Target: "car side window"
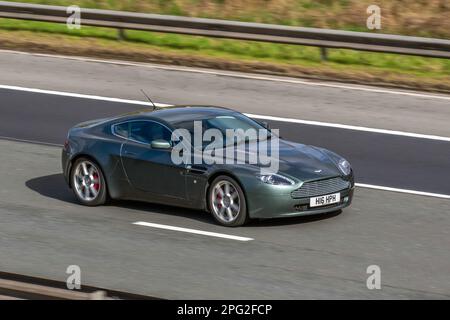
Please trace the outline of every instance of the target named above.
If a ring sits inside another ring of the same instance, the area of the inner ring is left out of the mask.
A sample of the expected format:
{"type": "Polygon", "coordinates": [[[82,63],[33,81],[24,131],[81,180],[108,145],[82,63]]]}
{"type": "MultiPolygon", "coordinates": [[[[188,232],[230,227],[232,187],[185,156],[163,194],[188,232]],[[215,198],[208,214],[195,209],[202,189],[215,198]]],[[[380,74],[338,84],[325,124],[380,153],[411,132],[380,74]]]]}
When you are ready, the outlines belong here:
{"type": "Polygon", "coordinates": [[[125,123],[117,124],[113,126],[113,133],[118,136],[125,138],[128,138],[129,128],[128,129],[129,123],[127,122],[125,123]]]}
{"type": "Polygon", "coordinates": [[[165,140],[171,142],[171,132],[164,126],[156,122],[150,121],[136,121],[134,122],[130,122],[130,133],[129,138],[142,143],[151,144],[151,141],[160,139],[165,140]]]}

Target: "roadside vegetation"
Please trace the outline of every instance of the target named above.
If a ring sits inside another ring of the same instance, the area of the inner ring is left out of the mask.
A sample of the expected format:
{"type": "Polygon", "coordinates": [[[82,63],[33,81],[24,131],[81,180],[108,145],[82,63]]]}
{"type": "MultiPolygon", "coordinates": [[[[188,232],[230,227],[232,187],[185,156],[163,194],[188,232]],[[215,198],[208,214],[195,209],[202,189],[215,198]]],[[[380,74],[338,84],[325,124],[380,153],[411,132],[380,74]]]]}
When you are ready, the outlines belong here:
{"type": "MultiPolygon", "coordinates": [[[[70,30],[61,24],[0,19],[0,48],[82,55],[150,62],[166,63],[301,77],[342,80],[359,83],[367,83],[445,92],[450,92],[450,60],[333,49],[328,50],[328,61],[322,61],[318,47],[309,47],[211,38],[127,30],[125,40],[118,41],[118,30],[84,26],[79,30],[70,30]]],[[[249,0],[245,1],[229,0],[204,1],[200,0],[131,1],[119,0],[97,1],[24,1],[29,2],[63,5],[77,4],[84,7],[183,15],[319,27],[361,30],[365,25],[367,1],[249,0]]],[[[408,1],[381,1],[380,6],[386,5],[391,11],[383,10],[383,32],[390,31],[403,34],[449,37],[450,29],[450,17],[444,19],[450,12],[449,1],[432,0],[428,1],[417,1],[412,4],[408,1]],[[413,25],[427,25],[428,29],[415,33],[411,25],[402,22],[407,16],[412,19],[411,9],[405,9],[409,4],[420,16],[413,25]],[[424,18],[436,13],[434,20],[424,18]],[[398,6],[403,3],[402,11],[398,6]]]]}
{"type": "Polygon", "coordinates": [[[69,0],[20,0],[24,2],[69,6],[75,4],[81,7],[143,12],[176,15],[246,21],[309,27],[327,28],[366,31],[366,8],[373,4],[380,6],[382,15],[382,32],[389,33],[430,37],[450,38],[450,0],[379,0],[375,1],[371,0],[216,0],[83,0],[79,1],[69,0]]]}

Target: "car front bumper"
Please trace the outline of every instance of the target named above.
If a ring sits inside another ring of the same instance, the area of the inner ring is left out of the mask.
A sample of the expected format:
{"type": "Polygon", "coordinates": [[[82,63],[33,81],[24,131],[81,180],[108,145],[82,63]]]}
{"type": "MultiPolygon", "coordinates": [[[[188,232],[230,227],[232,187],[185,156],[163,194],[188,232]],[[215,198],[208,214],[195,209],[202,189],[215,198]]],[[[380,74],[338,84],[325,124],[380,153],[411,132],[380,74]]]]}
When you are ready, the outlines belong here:
{"type": "Polygon", "coordinates": [[[249,216],[252,218],[269,218],[290,217],[303,216],[331,212],[339,210],[349,206],[353,200],[354,187],[340,191],[341,202],[330,205],[311,208],[309,204],[310,202],[310,198],[293,199],[290,192],[288,193],[257,193],[247,195],[248,202],[249,216]]]}

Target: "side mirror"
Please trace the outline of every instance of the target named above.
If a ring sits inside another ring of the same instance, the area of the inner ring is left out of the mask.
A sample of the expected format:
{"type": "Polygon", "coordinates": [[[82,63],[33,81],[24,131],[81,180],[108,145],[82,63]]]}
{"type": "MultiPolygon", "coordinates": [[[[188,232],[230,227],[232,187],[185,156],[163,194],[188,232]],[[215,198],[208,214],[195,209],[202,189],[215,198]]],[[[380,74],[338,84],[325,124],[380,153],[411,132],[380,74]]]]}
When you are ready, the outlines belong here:
{"type": "Polygon", "coordinates": [[[170,149],[171,147],[171,143],[168,141],[161,139],[156,139],[158,140],[153,140],[151,143],[151,147],[155,149],[170,149]]]}

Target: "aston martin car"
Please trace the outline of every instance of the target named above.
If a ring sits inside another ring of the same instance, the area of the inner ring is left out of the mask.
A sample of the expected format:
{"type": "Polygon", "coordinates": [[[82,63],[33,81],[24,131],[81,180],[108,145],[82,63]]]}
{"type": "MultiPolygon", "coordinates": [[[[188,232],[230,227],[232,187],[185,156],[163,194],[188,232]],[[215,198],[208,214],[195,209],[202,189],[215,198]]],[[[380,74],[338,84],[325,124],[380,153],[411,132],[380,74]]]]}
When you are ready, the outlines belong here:
{"type": "Polygon", "coordinates": [[[62,153],[62,166],[65,179],[81,204],[89,206],[103,205],[110,199],[137,200],[203,210],[211,213],[217,222],[225,226],[239,226],[254,218],[290,217],[331,212],[339,210],[350,205],[353,197],[354,185],[353,171],[348,161],[334,152],[318,147],[291,142],[281,138],[264,123],[227,108],[204,106],[177,106],[142,110],[115,117],[85,122],[70,129],[62,153]],[[214,151],[223,159],[228,160],[229,154],[218,149],[232,147],[248,156],[260,147],[273,153],[271,147],[267,148],[273,139],[277,139],[277,172],[264,172],[262,162],[210,161],[194,159],[196,155],[208,149],[208,143],[195,144],[193,139],[177,136],[176,132],[195,134],[195,123],[199,124],[202,130],[213,129],[217,132],[225,134],[227,130],[254,129],[266,133],[253,138],[235,139],[233,143],[223,142],[214,151]],[[174,161],[174,150],[176,154],[186,161],[174,161]]]}

